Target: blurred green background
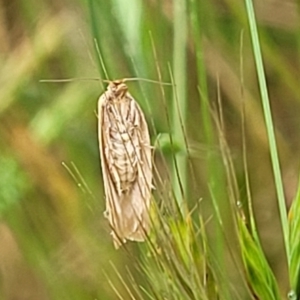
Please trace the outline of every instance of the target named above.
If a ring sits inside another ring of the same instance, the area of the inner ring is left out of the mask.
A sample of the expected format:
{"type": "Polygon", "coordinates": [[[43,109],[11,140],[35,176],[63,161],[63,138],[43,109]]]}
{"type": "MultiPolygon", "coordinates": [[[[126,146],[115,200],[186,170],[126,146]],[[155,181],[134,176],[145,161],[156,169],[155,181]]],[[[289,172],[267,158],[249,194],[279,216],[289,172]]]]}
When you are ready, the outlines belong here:
{"type": "MultiPolygon", "coordinates": [[[[97,77],[113,79],[128,77],[140,77],[170,82],[174,80],[177,88],[141,82],[128,83],[129,89],[144,110],[149,125],[158,173],[163,180],[157,183],[156,196],[163,189],[178,192],[176,171],[172,165],[172,155],[176,157],[185,199],[191,209],[200,198],[207,218],[211,215],[208,184],[219,187],[219,195],[223,193],[226,185],[218,166],[221,161],[213,123],[210,119],[209,105],[213,110],[221,102],[224,133],[229,144],[236,171],[242,204],[246,193],[242,157],[241,109],[245,106],[246,137],[249,171],[255,214],[264,250],[284,293],[288,290],[282,237],[269,152],[244,4],[237,0],[216,1],[190,0],[98,0],[74,1],[0,0],[0,270],[0,299],[118,299],[110,283],[111,279],[129,300],[128,292],[117,277],[112,265],[116,266],[120,273],[132,264],[131,255],[138,257],[139,252],[136,244],[129,244],[127,250],[114,251],[104,215],[104,198],[98,149],[96,108],[98,96],[106,89],[100,81],[76,81],[68,83],[40,83],[40,79],[54,79],[84,77],[97,77]],[[169,133],[174,137],[172,146],[169,140],[169,133]],[[182,135],[181,120],[186,134],[182,135]],[[101,57],[107,73],[102,68],[101,57]]],[[[295,0],[254,1],[256,11],[281,164],[287,203],[289,207],[295,194],[299,164],[300,89],[299,80],[299,7],[295,0]]],[[[225,201],[220,204],[226,217],[227,210],[225,201]]]]}

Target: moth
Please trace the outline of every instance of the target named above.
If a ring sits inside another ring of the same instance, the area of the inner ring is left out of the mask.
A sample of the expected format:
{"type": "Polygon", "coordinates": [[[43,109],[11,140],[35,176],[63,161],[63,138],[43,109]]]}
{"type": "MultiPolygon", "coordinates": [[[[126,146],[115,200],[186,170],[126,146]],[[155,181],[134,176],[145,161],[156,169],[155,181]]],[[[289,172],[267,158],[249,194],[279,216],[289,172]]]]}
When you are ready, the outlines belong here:
{"type": "Polygon", "coordinates": [[[135,241],[144,241],[150,229],[150,219],[149,212],[151,196],[152,182],[152,168],[150,139],[149,132],[145,117],[139,105],[127,90],[126,79],[121,80],[109,81],[107,89],[100,97],[98,101],[98,132],[101,164],[106,202],[106,208],[105,215],[112,229],[111,233],[115,247],[117,248],[128,240],[135,241]]]}

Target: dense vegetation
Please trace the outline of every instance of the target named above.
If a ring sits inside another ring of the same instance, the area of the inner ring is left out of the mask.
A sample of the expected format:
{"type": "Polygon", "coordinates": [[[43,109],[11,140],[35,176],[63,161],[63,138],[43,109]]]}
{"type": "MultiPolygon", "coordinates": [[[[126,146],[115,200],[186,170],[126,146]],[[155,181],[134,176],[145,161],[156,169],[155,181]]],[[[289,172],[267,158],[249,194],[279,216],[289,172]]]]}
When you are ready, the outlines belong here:
{"type": "Polygon", "coordinates": [[[0,2],[0,96],[0,299],[217,299],[296,299],[300,298],[299,271],[299,222],[300,197],[298,190],[300,108],[299,61],[299,16],[296,0],[255,1],[253,10],[252,1],[157,0],[59,1],[12,0],[0,2]],[[112,79],[138,77],[172,83],[171,86],[147,83],[142,81],[128,83],[129,89],[141,106],[149,124],[155,164],[152,216],[154,229],[146,243],[129,243],[117,251],[113,247],[107,222],[103,216],[105,201],[103,192],[97,136],[97,99],[105,88],[105,82],[88,80],[54,83],[41,83],[43,79],[84,78],[112,79]]]}

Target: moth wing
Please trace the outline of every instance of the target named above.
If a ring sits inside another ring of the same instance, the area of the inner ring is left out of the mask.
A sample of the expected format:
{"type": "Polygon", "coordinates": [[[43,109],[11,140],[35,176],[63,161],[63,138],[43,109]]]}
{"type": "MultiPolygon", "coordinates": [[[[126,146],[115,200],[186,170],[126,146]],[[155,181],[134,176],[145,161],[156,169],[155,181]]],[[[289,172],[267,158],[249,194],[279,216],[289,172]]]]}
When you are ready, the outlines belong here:
{"type": "MultiPolygon", "coordinates": [[[[143,162],[139,164],[140,169],[139,172],[143,181],[144,181],[146,189],[145,196],[143,196],[147,199],[150,199],[151,192],[152,186],[152,152],[151,148],[149,131],[147,123],[144,114],[143,114],[141,109],[137,103],[136,104],[138,108],[140,119],[140,125],[139,129],[141,152],[141,162],[143,162]]],[[[149,200],[148,206],[150,205],[150,201],[149,200]]]]}
{"type": "Polygon", "coordinates": [[[102,171],[106,198],[106,215],[113,230],[112,234],[115,246],[117,248],[128,239],[136,241],[144,241],[150,227],[149,216],[149,211],[151,195],[152,179],[152,159],[150,143],[150,138],[147,124],[141,108],[131,95],[127,92],[127,96],[133,102],[135,111],[137,114],[137,125],[135,129],[137,133],[134,140],[132,141],[133,145],[137,145],[136,152],[138,159],[138,175],[130,193],[126,195],[118,195],[116,187],[113,181],[105,152],[105,147],[108,143],[107,139],[107,135],[104,131],[110,126],[110,121],[105,117],[106,103],[109,95],[105,92],[99,99],[98,104],[98,128],[100,155],[102,167],[102,171]]]}
{"type": "MultiPolygon", "coordinates": [[[[109,223],[113,228],[116,233],[112,233],[114,240],[120,240],[122,237],[119,232],[120,225],[115,223],[119,220],[118,214],[119,216],[122,212],[121,207],[119,201],[115,201],[114,199],[118,199],[119,197],[117,193],[116,188],[111,177],[111,173],[108,164],[107,159],[104,152],[105,150],[105,146],[107,143],[105,135],[106,134],[102,131],[109,126],[108,121],[104,118],[105,103],[108,97],[106,93],[102,94],[98,101],[98,134],[100,154],[101,163],[105,194],[106,206],[105,216],[109,219],[109,223]],[[120,238],[116,237],[120,235],[120,238]]],[[[121,244],[121,241],[118,242],[121,244]]]]}
{"type": "MultiPolygon", "coordinates": [[[[106,104],[108,96],[105,92],[99,99],[98,104],[98,132],[100,155],[106,202],[106,209],[105,214],[112,229],[111,235],[112,235],[115,247],[117,248],[128,239],[139,241],[143,241],[145,237],[145,233],[141,234],[140,231],[145,229],[140,228],[142,215],[138,211],[141,207],[135,205],[135,201],[132,197],[132,192],[128,195],[118,195],[115,185],[111,176],[111,173],[105,153],[105,145],[108,145],[107,135],[104,131],[110,126],[109,121],[105,116],[106,104]]],[[[136,195],[139,199],[140,195],[136,195]]]]}
{"type": "Polygon", "coordinates": [[[131,198],[130,205],[134,208],[135,214],[135,222],[139,222],[135,224],[136,230],[132,231],[128,238],[128,239],[133,240],[143,241],[150,228],[149,212],[151,195],[152,179],[152,168],[150,140],[149,132],[146,120],[142,111],[140,107],[137,102],[133,99],[131,95],[129,95],[134,103],[135,107],[138,114],[138,125],[136,129],[137,131],[138,145],[137,149],[138,163],[138,174],[136,182],[135,182],[132,190],[130,200],[131,198]]]}

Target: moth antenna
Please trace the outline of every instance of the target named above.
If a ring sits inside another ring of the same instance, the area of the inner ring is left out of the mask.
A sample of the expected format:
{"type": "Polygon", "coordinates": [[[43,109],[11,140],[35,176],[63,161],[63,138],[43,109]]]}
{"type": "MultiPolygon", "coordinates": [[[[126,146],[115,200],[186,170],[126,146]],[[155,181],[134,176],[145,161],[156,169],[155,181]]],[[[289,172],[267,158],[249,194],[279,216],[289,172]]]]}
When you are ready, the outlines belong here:
{"type": "Polygon", "coordinates": [[[145,78],[141,78],[138,77],[134,78],[126,78],[122,79],[123,82],[136,81],[143,81],[151,83],[155,83],[165,85],[169,85],[171,86],[175,84],[172,83],[159,81],[145,78]]]}
{"type": "Polygon", "coordinates": [[[150,79],[135,77],[132,78],[126,78],[111,80],[103,79],[102,81],[106,83],[108,83],[118,81],[122,82],[126,83],[124,82],[137,81],[143,81],[151,83],[155,83],[165,85],[176,85],[171,83],[159,81],[150,79]]]}
{"type": "Polygon", "coordinates": [[[62,83],[67,82],[84,81],[102,81],[102,79],[100,78],[95,77],[87,78],[89,77],[85,78],[86,77],[80,78],[80,77],[78,78],[73,78],[57,79],[43,79],[39,80],[39,82],[44,83],[56,83],[60,82],[62,83]]]}
{"type": "Polygon", "coordinates": [[[79,77],[77,78],[73,78],[53,79],[42,79],[38,81],[41,83],[63,83],[79,81],[101,81],[107,83],[113,82],[116,81],[126,82],[135,81],[142,81],[146,82],[159,84],[164,85],[174,86],[175,85],[174,83],[164,82],[159,81],[150,79],[142,78],[137,78],[139,77],[133,78],[125,78],[121,79],[113,80],[102,79],[97,77],[79,77]]]}

